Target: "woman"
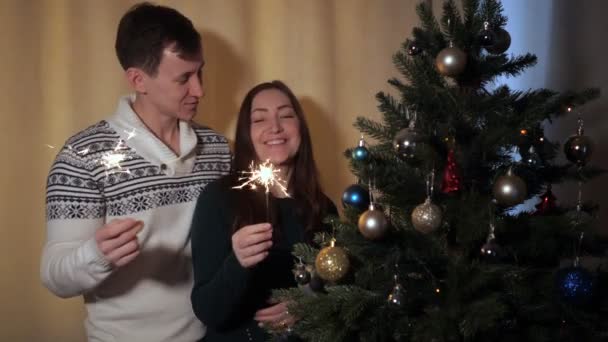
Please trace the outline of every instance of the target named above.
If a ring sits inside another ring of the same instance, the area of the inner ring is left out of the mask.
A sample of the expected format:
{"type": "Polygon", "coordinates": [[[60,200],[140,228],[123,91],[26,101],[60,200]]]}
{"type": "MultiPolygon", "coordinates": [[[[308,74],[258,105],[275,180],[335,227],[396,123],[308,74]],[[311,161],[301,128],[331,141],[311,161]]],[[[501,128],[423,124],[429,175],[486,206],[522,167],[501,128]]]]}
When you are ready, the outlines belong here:
{"type": "Polygon", "coordinates": [[[195,315],[209,327],[204,341],[266,341],[268,336],[262,327],[279,330],[287,328],[296,321],[288,312],[286,303],[270,303],[271,289],[294,287],[295,283],[292,272],[294,262],[291,251],[294,244],[311,241],[315,231],[323,227],[321,221],[326,214],[336,214],[336,208],[321,190],[314,160],[309,132],[300,104],[289,88],[280,81],[258,84],[245,97],[239,113],[236,132],[233,172],[228,176],[208,185],[199,198],[192,222],[192,251],[195,282],[191,298],[195,315]],[[234,189],[243,182],[238,180],[243,171],[248,171],[252,161],[258,164],[267,160],[280,170],[280,176],[286,183],[289,197],[277,187],[271,188],[268,209],[263,190],[234,189]]]}

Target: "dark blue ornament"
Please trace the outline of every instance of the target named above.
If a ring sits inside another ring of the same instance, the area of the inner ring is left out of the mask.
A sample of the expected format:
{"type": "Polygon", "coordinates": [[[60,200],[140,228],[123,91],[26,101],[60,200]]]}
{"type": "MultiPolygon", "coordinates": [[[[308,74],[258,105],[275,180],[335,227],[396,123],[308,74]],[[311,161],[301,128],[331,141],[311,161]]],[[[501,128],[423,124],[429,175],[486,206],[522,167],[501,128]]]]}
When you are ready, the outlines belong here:
{"type": "Polygon", "coordinates": [[[351,206],[356,208],[360,210],[366,210],[369,205],[370,201],[369,194],[367,190],[357,184],[353,184],[346,189],[343,194],[342,198],[342,202],[344,206],[351,206]]]}
{"type": "Polygon", "coordinates": [[[579,266],[574,266],[561,269],[556,273],[556,286],[559,297],[566,302],[578,306],[589,304],[593,296],[595,284],[593,276],[586,270],[579,266]]]}
{"type": "Polygon", "coordinates": [[[366,161],[369,157],[369,150],[364,146],[357,146],[352,152],[352,158],[357,161],[366,161]]]}

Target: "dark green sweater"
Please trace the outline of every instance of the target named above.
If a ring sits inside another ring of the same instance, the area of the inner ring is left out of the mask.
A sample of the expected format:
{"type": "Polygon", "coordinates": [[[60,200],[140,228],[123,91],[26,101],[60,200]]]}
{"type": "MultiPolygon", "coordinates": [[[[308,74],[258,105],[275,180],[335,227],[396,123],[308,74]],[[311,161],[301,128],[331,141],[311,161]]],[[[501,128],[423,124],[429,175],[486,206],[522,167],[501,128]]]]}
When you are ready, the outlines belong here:
{"type": "MultiPolygon", "coordinates": [[[[272,229],[281,229],[279,241],[273,245],[267,258],[252,268],[243,268],[239,263],[232,249],[231,240],[234,215],[229,198],[230,191],[240,191],[229,189],[225,182],[217,181],[208,185],[199,197],[193,217],[191,238],[194,276],[194,286],[191,297],[194,312],[207,327],[207,333],[203,341],[207,342],[226,341],[236,342],[243,341],[266,341],[269,337],[253,318],[257,310],[270,306],[268,302],[272,289],[296,287],[292,271],[294,262],[291,252],[293,245],[307,240],[304,231],[303,221],[295,212],[295,200],[289,198],[275,199],[278,212],[279,226],[272,229]]],[[[336,208],[332,205],[329,213],[336,214],[336,208]]]]}

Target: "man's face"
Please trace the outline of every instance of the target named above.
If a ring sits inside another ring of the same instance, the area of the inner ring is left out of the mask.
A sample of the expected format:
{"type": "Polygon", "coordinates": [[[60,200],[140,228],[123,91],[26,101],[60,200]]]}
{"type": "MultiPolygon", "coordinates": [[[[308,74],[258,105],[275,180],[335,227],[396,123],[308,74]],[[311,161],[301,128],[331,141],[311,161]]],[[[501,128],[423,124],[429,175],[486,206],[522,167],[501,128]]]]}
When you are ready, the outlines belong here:
{"type": "Polygon", "coordinates": [[[164,49],[158,69],[157,74],[153,76],[146,75],[145,80],[145,98],[150,109],[162,116],[188,121],[190,121],[196,114],[199,101],[204,94],[202,83],[202,70],[204,63],[202,55],[202,50],[199,56],[186,60],[181,58],[176,51],[172,51],[171,46],[164,49]]]}

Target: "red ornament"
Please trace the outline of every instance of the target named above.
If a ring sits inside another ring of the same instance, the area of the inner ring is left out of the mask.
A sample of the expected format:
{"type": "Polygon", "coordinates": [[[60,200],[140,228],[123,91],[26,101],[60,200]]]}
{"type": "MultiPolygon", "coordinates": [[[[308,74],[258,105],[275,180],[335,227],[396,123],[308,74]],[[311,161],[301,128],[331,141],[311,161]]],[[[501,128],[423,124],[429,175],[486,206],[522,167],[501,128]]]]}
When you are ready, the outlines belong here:
{"type": "Polygon", "coordinates": [[[542,215],[549,214],[557,208],[556,202],[556,198],[553,194],[551,190],[551,186],[549,186],[544,194],[540,196],[541,202],[536,205],[537,211],[533,214],[538,215],[542,215]]]}
{"type": "Polygon", "coordinates": [[[450,149],[447,158],[447,163],[443,173],[443,179],[441,187],[441,191],[446,194],[458,191],[462,189],[462,177],[458,165],[456,164],[455,155],[454,149],[450,149]]]}

